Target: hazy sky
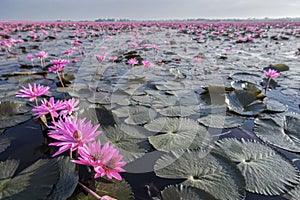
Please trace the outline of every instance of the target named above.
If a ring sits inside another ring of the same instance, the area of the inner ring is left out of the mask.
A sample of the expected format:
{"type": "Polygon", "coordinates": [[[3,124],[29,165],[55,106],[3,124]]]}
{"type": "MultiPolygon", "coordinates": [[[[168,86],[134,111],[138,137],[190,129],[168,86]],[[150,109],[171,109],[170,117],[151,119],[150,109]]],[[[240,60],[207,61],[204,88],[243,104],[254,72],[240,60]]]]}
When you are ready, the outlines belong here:
{"type": "Polygon", "coordinates": [[[0,0],[0,21],[15,20],[32,21],[55,20],[59,19],[64,20],[94,20],[100,18],[116,18],[139,19],[174,19],[197,18],[247,18],[252,17],[259,18],[270,17],[268,18],[281,17],[300,17],[300,0],[80,0],[0,0]]]}

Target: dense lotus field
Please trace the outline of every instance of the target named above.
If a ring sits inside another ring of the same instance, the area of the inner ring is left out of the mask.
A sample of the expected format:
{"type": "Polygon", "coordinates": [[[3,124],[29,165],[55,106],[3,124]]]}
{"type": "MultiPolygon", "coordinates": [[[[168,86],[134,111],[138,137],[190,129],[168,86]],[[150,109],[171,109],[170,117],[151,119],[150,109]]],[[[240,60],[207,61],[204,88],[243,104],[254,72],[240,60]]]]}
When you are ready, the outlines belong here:
{"type": "Polygon", "coordinates": [[[0,28],[0,199],[69,199],[168,200],[183,199],[188,200],[209,199],[232,200],[245,199],[300,200],[300,114],[299,110],[300,66],[300,22],[248,22],[215,23],[179,22],[105,23],[83,22],[11,23],[1,22],[0,28]]]}

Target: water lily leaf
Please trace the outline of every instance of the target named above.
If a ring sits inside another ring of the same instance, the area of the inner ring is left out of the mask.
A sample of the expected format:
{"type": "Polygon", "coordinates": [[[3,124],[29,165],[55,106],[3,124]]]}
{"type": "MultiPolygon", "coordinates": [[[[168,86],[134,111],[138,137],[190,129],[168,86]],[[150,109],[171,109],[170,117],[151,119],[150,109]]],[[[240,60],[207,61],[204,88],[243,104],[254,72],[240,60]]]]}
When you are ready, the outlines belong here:
{"type": "Polygon", "coordinates": [[[258,85],[255,84],[247,81],[238,80],[236,81],[231,82],[232,87],[236,89],[237,90],[247,90],[257,95],[261,93],[261,90],[258,85]]]}
{"type": "Polygon", "coordinates": [[[184,185],[198,188],[207,192],[212,195],[217,199],[224,199],[233,200],[244,199],[245,195],[245,182],[243,177],[239,171],[236,167],[232,162],[216,153],[199,150],[194,151],[187,151],[180,156],[176,153],[171,153],[167,155],[162,156],[156,163],[154,167],[154,171],[156,175],[163,178],[178,179],[183,179],[182,185],[184,185]]]}
{"type": "Polygon", "coordinates": [[[4,150],[10,146],[10,140],[8,138],[4,138],[0,140],[0,153],[4,151],[6,151],[4,150]]]}
{"type": "Polygon", "coordinates": [[[256,95],[251,92],[242,90],[236,90],[228,94],[226,94],[226,102],[228,106],[229,110],[230,110],[237,113],[241,115],[249,116],[253,116],[257,115],[265,110],[265,105],[260,100],[256,100],[256,95]]]}
{"type": "Polygon", "coordinates": [[[25,121],[29,120],[32,116],[30,112],[30,108],[25,105],[21,103],[8,101],[0,101],[0,129],[6,128],[9,127],[14,126],[25,121]]]}
{"type": "Polygon", "coordinates": [[[286,193],[282,195],[283,197],[289,200],[299,200],[300,198],[300,185],[299,183],[296,187],[290,190],[286,193]]]}
{"type": "Polygon", "coordinates": [[[239,80],[246,81],[250,80],[255,81],[253,82],[257,83],[261,80],[261,76],[260,74],[256,74],[245,72],[239,72],[235,73],[229,76],[233,79],[235,80],[239,80]]]}
{"type": "MultiPolygon", "coordinates": [[[[0,190],[0,198],[3,199],[7,198],[16,200],[20,199],[42,199],[49,195],[53,188],[53,185],[57,182],[59,175],[58,164],[55,159],[40,159],[30,166],[18,174],[14,177],[8,177],[1,179],[0,184],[2,186],[0,190]]],[[[16,166],[16,163],[14,163],[13,170],[16,166]]]]}
{"type": "Polygon", "coordinates": [[[59,172],[59,178],[52,191],[50,195],[47,196],[47,199],[51,200],[55,200],[66,199],[71,196],[75,189],[77,185],[79,177],[78,176],[75,171],[75,165],[72,161],[71,163],[69,157],[61,157],[63,156],[56,158],[57,162],[58,162],[59,172]]]}
{"type": "Polygon", "coordinates": [[[255,122],[254,131],[257,136],[264,141],[286,150],[296,152],[300,152],[300,119],[299,115],[286,115],[283,119],[283,123],[284,124],[280,125],[273,120],[271,119],[256,119],[255,122]]]}
{"type": "Polygon", "coordinates": [[[8,179],[12,178],[12,177],[17,169],[19,165],[19,161],[17,160],[7,160],[3,162],[0,162],[1,171],[0,172],[0,187],[1,185],[0,194],[0,198],[3,194],[3,191],[2,186],[4,186],[5,182],[6,181],[2,182],[4,179],[8,179]]]}
{"type": "Polygon", "coordinates": [[[129,110],[130,106],[123,106],[112,110],[113,113],[117,115],[117,117],[121,118],[122,117],[128,117],[129,115],[129,110]]]}
{"type": "Polygon", "coordinates": [[[289,66],[285,64],[280,63],[280,64],[271,65],[263,69],[263,70],[268,71],[270,69],[272,69],[278,71],[278,72],[287,71],[289,70],[289,66]]]}
{"type": "Polygon", "coordinates": [[[172,117],[184,117],[189,116],[196,113],[195,110],[195,106],[169,106],[171,107],[164,108],[160,110],[159,109],[159,113],[163,115],[163,116],[172,117]]]}
{"type": "Polygon", "coordinates": [[[111,141],[109,142],[114,145],[115,148],[119,150],[119,153],[123,156],[122,160],[128,163],[133,161],[143,156],[147,151],[150,148],[148,144],[146,146],[147,136],[145,136],[150,134],[145,129],[141,127],[141,128],[124,124],[119,125],[111,126],[104,128],[104,132],[99,137],[100,141],[103,143],[107,141],[111,141]],[[141,134],[145,133],[145,135],[141,134]]]}
{"type": "Polygon", "coordinates": [[[129,117],[124,121],[128,124],[144,124],[150,121],[155,118],[156,114],[157,114],[155,110],[153,108],[142,106],[138,106],[139,105],[135,106],[130,106],[128,111],[129,113],[129,117]]]}
{"type": "Polygon", "coordinates": [[[94,93],[91,97],[90,96],[87,100],[92,103],[96,103],[104,105],[111,104],[111,95],[109,93],[103,92],[98,92],[94,93]]]}
{"type": "Polygon", "coordinates": [[[182,185],[178,185],[174,186],[175,185],[169,185],[171,186],[167,186],[161,193],[162,197],[162,200],[216,200],[212,195],[204,191],[194,187],[191,187],[182,185]]]}
{"type": "Polygon", "coordinates": [[[186,87],[182,82],[174,81],[167,81],[165,82],[161,85],[156,85],[156,88],[159,90],[165,91],[169,90],[173,91],[171,90],[182,90],[186,89],[186,87]]]}
{"type": "Polygon", "coordinates": [[[298,184],[300,180],[299,172],[287,159],[282,156],[269,146],[262,144],[258,142],[245,140],[243,139],[239,140],[235,138],[228,138],[221,140],[216,143],[222,153],[224,153],[234,162],[238,162],[237,166],[240,170],[245,178],[246,184],[246,190],[256,193],[260,194],[269,195],[278,195],[284,193],[289,190],[289,188],[296,184],[298,184]]]}
{"type": "Polygon", "coordinates": [[[156,132],[161,134],[154,135],[149,137],[149,141],[157,150],[164,151],[168,152],[169,151],[181,149],[187,149],[193,142],[197,134],[200,127],[197,122],[190,119],[182,118],[170,118],[164,117],[166,118],[159,118],[150,122],[150,123],[145,125],[145,128],[150,131],[156,132]]]}
{"type": "Polygon", "coordinates": [[[267,111],[272,112],[283,112],[287,110],[287,106],[286,106],[282,103],[274,99],[266,98],[265,97],[264,101],[263,101],[266,106],[267,110],[267,111]]]}
{"type": "Polygon", "coordinates": [[[110,180],[102,178],[103,179],[98,179],[95,183],[96,193],[101,196],[103,196],[107,195],[111,197],[115,198],[119,200],[133,200],[134,198],[133,193],[131,189],[131,187],[125,180],[119,181],[114,179],[110,180]]]}
{"type": "Polygon", "coordinates": [[[205,126],[216,128],[221,128],[219,129],[228,128],[232,128],[240,126],[244,123],[245,118],[234,116],[229,116],[224,113],[224,115],[219,114],[215,114],[209,115],[199,118],[198,117],[198,122],[199,122],[205,126]]]}

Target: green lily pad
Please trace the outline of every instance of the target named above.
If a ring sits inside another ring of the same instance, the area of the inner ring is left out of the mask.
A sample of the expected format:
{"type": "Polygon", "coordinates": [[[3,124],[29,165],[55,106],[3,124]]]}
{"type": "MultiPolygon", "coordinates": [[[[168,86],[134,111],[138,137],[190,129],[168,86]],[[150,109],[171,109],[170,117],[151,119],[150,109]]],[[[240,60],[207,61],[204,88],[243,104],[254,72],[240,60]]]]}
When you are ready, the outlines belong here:
{"type": "Polygon", "coordinates": [[[1,171],[4,170],[0,175],[5,175],[0,178],[0,198],[7,199],[21,200],[28,199],[43,199],[52,192],[53,186],[57,182],[59,175],[59,170],[57,161],[54,159],[40,159],[30,166],[18,174],[13,177],[14,172],[18,166],[18,161],[13,161],[9,160],[1,163],[1,171]]]}
{"type": "Polygon", "coordinates": [[[30,108],[25,105],[26,104],[16,102],[8,101],[0,101],[0,129],[1,129],[14,126],[20,123],[24,122],[28,120],[32,117],[32,114],[28,111],[30,111],[30,108]]]}
{"type": "Polygon", "coordinates": [[[92,103],[96,103],[104,105],[111,104],[111,95],[109,93],[103,92],[98,92],[94,93],[91,97],[90,96],[87,100],[92,103]]]}
{"type": "Polygon", "coordinates": [[[287,106],[280,102],[274,99],[266,98],[265,97],[264,101],[263,101],[266,106],[267,111],[272,112],[283,112],[287,110],[287,106]]]}
{"type": "Polygon", "coordinates": [[[4,150],[10,146],[10,140],[7,138],[3,138],[5,139],[1,139],[0,142],[0,153],[4,151],[6,151],[4,150]]]}
{"type": "Polygon", "coordinates": [[[149,134],[146,130],[141,127],[137,127],[124,124],[120,124],[122,125],[115,125],[114,127],[110,126],[104,129],[103,133],[100,135],[98,137],[102,143],[107,142],[105,141],[110,141],[110,143],[114,145],[115,148],[119,150],[119,153],[123,156],[122,160],[128,163],[133,161],[143,156],[147,151],[150,147],[146,145],[147,137],[149,134]],[[146,133],[143,136],[142,133],[146,133]]]}
{"type": "Polygon", "coordinates": [[[236,200],[245,198],[245,182],[243,176],[232,162],[216,153],[199,150],[194,151],[187,151],[180,155],[179,157],[177,153],[171,153],[167,155],[162,156],[156,163],[154,167],[154,171],[156,175],[163,178],[176,179],[183,179],[182,185],[194,187],[201,189],[212,195],[217,199],[221,199],[236,200]]]}
{"type": "Polygon", "coordinates": [[[265,106],[262,101],[258,100],[257,99],[255,94],[251,92],[242,90],[235,90],[226,95],[226,102],[228,106],[229,110],[230,110],[241,115],[249,116],[253,116],[257,115],[265,110],[265,106]]]}
{"type": "Polygon", "coordinates": [[[78,176],[75,170],[75,165],[72,161],[71,163],[69,157],[61,157],[63,156],[56,158],[57,162],[58,162],[59,172],[59,178],[52,191],[51,194],[47,196],[47,199],[51,200],[55,200],[66,199],[71,196],[75,189],[77,185],[79,177],[78,176]]]}
{"type": "Polygon", "coordinates": [[[264,68],[264,70],[269,71],[267,70],[272,69],[278,71],[278,72],[287,71],[289,70],[289,66],[285,64],[280,63],[280,64],[271,65],[268,67],[264,68]]]}
{"type": "Polygon", "coordinates": [[[147,130],[152,131],[158,133],[162,133],[149,137],[149,141],[157,150],[164,151],[168,152],[169,151],[181,149],[186,149],[190,147],[197,135],[200,128],[197,122],[190,119],[182,118],[170,118],[164,117],[166,118],[159,118],[152,121],[144,126],[147,130]]]}
{"type": "Polygon", "coordinates": [[[269,195],[279,195],[284,193],[300,181],[299,171],[288,160],[282,156],[269,146],[262,144],[258,142],[245,140],[243,139],[239,140],[235,138],[227,138],[216,142],[217,146],[220,148],[220,152],[225,153],[232,161],[237,163],[237,166],[240,170],[245,178],[246,184],[246,190],[256,193],[260,194],[269,195]]]}
{"type": "Polygon", "coordinates": [[[300,198],[300,185],[299,183],[296,187],[290,190],[286,193],[282,195],[283,197],[289,200],[299,200],[300,198]]]}
{"type": "Polygon", "coordinates": [[[296,152],[300,152],[300,119],[299,115],[292,115],[290,114],[283,117],[283,122],[280,126],[278,123],[271,119],[256,119],[255,122],[254,131],[257,136],[265,142],[267,142],[280,148],[290,151],[296,152]]]}
{"type": "Polygon", "coordinates": [[[160,111],[158,112],[164,116],[171,117],[184,117],[189,116],[196,113],[195,110],[195,106],[171,106],[169,107],[158,110],[160,111]]]}
{"type": "Polygon", "coordinates": [[[162,200],[216,200],[212,195],[208,193],[203,190],[198,189],[198,188],[181,185],[175,185],[177,186],[171,185],[169,186],[168,186],[161,192],[162,200]]]}
{"type": "Polygon", "coordinates": [[[115,198],[119,200],[133,200],[134,198],[133,193],[131,189],[131,186],[124,180],[121,181],[115,180],[100,179],[95,182],[96,193],[101,196],[103,196],[107,195],[111,197],[115,198]]]}
{"type": "Polygon", "coordinates": [[[224,113],[224,115],[216,114],[209,115],[199,118],[198,117],[198,122],[199,122],[205,126],[210,127],[223,129],[224,128],[232,128],[240,126],[244,123],[245,118],[240,117],[236,116],[229,116],[224,113]]]}
{"type": "Polygon", "coordinates": [[[140,106],[136,105],[137,106],[130,106],[128,111],[129,115],[128,115],[129,117],[124,121],[128,124],[134,124],[136,125],[148,123],[150,121],[154,119],[157,113],[156,112],[153,108],[148,107],[144,106],[140,106]]]}

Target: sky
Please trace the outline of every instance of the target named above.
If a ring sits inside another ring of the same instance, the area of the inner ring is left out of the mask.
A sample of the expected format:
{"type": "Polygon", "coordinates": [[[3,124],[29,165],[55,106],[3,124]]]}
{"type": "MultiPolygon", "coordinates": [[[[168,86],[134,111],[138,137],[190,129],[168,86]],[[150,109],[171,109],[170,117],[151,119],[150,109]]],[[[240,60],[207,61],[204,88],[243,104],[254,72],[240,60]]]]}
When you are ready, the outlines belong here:
{"type": "Polygon", "coordinates": [[[93,20],[101,18],[108,18],[142,20],[176,19],[199,18],[219,19],[238,18],[246,19],[249,18],[265,18],[300,17],[300,0],[211,0],[0,0],[0,21],[43,21],[66,20],[93,20]]]}

